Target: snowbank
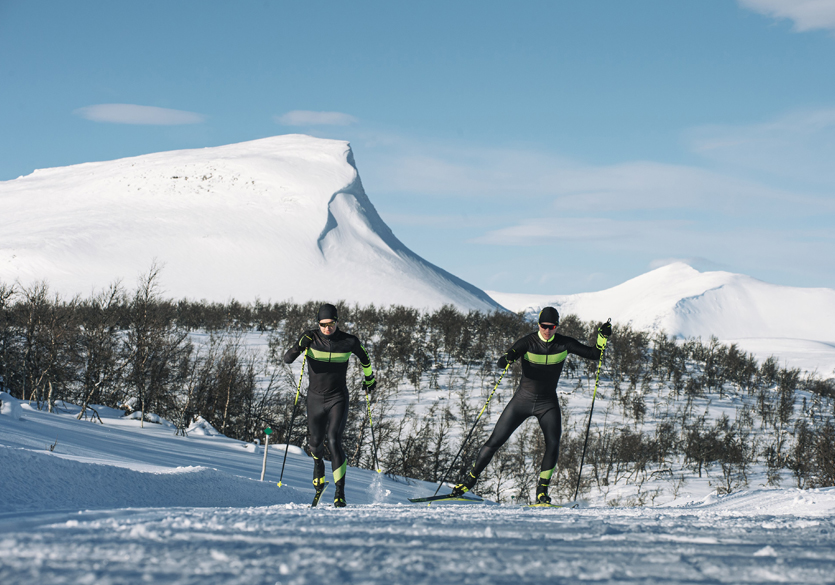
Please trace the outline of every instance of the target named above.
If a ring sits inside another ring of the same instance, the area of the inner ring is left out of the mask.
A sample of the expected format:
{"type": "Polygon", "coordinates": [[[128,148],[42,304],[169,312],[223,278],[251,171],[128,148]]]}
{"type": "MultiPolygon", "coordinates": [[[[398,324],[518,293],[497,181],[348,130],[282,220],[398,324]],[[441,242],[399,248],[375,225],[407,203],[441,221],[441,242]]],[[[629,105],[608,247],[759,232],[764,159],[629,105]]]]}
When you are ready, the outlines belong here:
{"type": "Polygon", "coordinates": [[[187,430],[187,435],[212,436],[217,436],[221,435],[212,425],[201,416],[197,416],[187,430]]]}
{"type": "Polygon", "coordinates": [[[310,496],[291,487],[278,488],[275,483],[257,481],[230,475],[213,469],[202,467],[182,467],[160,472],[142,472],[117,466],[85,463],[62,458],[56,455],[0,446],[0,467],[3,471],[0,481],[0,513],[52,510],[154,507],[239,507],[308,502],[310,496]]]}
{"type": "Polygon", "coordinates": [[[15,420],[19,420],[21,416],[21,412],[20,401],[16,399],[6,392],[0,392],[0,415],[8,416],[15,420]]]}
{"type": "Polygon", "coordinates": [[[835,516],[835,488],[807,489],[759,489],[745,490],[725,495],[710,494],[701,501],[678,505],[681,509],[696,509],[747,515],[787,515],[810,516],[835,516]]]}

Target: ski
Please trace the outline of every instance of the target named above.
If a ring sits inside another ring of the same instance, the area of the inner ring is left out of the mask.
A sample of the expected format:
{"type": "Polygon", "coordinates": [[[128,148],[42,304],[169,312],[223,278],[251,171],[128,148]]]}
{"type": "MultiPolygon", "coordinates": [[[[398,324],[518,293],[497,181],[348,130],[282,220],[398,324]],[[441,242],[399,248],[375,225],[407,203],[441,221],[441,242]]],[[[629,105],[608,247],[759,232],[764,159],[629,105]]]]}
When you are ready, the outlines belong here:
{"type": "Polygon", "coordinates": [[[578,507],[579,503],[575,501],[563,504],[537,503],[522,506],[526,509],[537,508],[551,508],[572,509],[578,507]]]}
{"type": "Polygon", "coordinates": [[[319,502],[321,496],[329,484],[328,480],[319,485],[321,486],[316,488],[316,491],[312,502],[311,507],[316,507],[319,502]]]}
{"type": "Polygon", "coordinates": [[[429,503],[441,501],[461,501],[475,503],[483,502],[484,500],[478,496],[470,495],[452,496],[452,494],[447,494],[443,495],[439,495],[420,498],[409,498],[409,501],[413,503],[429,503]]]}

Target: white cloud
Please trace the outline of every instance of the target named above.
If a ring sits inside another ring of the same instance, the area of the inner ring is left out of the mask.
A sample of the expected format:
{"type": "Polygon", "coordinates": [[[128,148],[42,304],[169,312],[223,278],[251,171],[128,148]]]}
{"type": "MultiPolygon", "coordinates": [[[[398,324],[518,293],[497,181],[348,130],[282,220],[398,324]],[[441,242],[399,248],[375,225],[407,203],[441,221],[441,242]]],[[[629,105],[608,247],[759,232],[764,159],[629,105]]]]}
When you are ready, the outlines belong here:
{"type": "Polygon", "coordinates": [[[835,0],[738,0],[739,4],[744,7],[764,15],[780,19],[789,19],[794,21],[794,30],[800,32],[817,29],[835,29],[835,0]]]}
{"type": "Polygon", "coordinates": [[[274,118],[278,123],[288,126],[310,126],[327,125],[346,126],[359,122],[356,118],[348,114],[337,112],[323,112],[300,110],[294,110],[274,118]]]}
{"type": "MultiPolygon", "coordinates": [[[[625,266],[644,266],[658,259],[684,259],[701,270],[728,269],[802,277],[828,270],[835,264],[831,219],[835,218],[835,189],[825,188],[833,171],[826,162],[835,140],[826,145],[832,115],[824,110],[767,121],[757,126],[700,128],[685,137],[685,144],[701,155],[715,157],[718,164],[709,161],[688,165],[649,161],[628,161],[617,164],[592,165],[542,150],[482,147],[464,143],[443,144],[388,136],[374,142],[353,140],[366,189],[375,201],[382,200],[389,213],[398,213],[400,201],[417,199],[443,215],[466,213],[475,230],[466,234],[468,244],[515,247],[519,265],[548,258],[565,267],[591,258],[623,271],[625,266]],[[817,161],[802,172],[816,182],[798,180],[799,173],[776,178],[775,168],[792,169],[800,158],[817,161]],[[774,144],[773,156],[754,169],[754,165],[768,142],[774,144]],[[809,143],[806,153],[791,159],[799,144],[809,143]],[[751,152],[750,166],[742,165],[742,155],[751,152]]],[[[427,217],[402,223],[426,223],[427,229],[442,229],[427,217]]],[[[407,209],[422,213],[411,201],[407,209]]]]}
{"type": "Polygon", "coordinates": [[[835,187],[835,120],[835,108],[794,112],[767,122],[744,126],[725,126],[713,125],[694,129],[686,134],[693,151],[709,159],[748,170],[752,169],[766,174],[792,178],[807,183],[835,187]]]}
{"type": "Polygon", "coordinates": [[[385,148],[363,165],[364,178],[372,177],[374,191],[391,194],[428,195],[478,200],[493,199],[512,207],[526,201],[548,211],[570,211],[592,214],[634,210],[712,210],[734,215],[748,215],[756,205],[774,207],[791,202],[795,205],[819,206],[821,201],[800,195],[794,191],[776,188],[756,180],[692,166],[674,165],[649,161],[634,161],[611,165],[588,165],[547,153],[523,150],[458,147],[454,148],[425,145],[423,149],[405,148],[385,148]]]}
{"type": "Polygon", "coordinates": [[[687,226],[689,222],[677,220],[655,220],[639,221],[619,220],[601,217],[567,218],[561,217],[525,219],[515,225],[493,230],[470,241],[475,243],[497,245],[536,246],[567,241],[590,241],[640,239],[649,233],[674,233],[687,226]]]}
{"type": "Polygon", "coordinates": [[[76,109],[73,113],[86,119],[98,122],[141,125],[181,125],[202,123],[205,119],[204,115],[186,111],[148,106],[129,104],[99,104],[76,109]]]}
{"type": "Polygon", "coordinates": [[[473,217],[469,215],[461,214],[457,215],[447,214],[440,214],[436,215],[426,214],[404,213],[389,212],[378,209],[378,211],[387,224],[398,226],[417,226],[429,228],[454,228],[464,223],[469,227],[479,227],[490,224],[495,224],[497,218],[494,216],[481,216],[473,217]]]}

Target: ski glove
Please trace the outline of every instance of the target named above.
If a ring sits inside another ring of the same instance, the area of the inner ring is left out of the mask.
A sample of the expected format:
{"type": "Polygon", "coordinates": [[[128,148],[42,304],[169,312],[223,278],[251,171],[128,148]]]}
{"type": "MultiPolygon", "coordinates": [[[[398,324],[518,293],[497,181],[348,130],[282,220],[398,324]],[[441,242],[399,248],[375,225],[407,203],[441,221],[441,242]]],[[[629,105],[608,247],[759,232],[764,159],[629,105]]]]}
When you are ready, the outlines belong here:
{"type": "Polygon", "coordinates": [[[497,363],[498,367],[503,370],[511,363],[513,363],[513,360],[508,360],[508,358],[507,354],[504,354],[504,355],[500,357],[497,363]]]}
{"type": "Polygon", "coordinates": [[[313,341],[313,336],[309,333],[305,333],[299,341],[299,347],[301,351],[305,351],[309,348],[313,341]]]}
{"type": "Polygon", "coordinates": [[[605,349],[608,339],[612,333],[612,329],[611,322],[610,320],[600,326],[598,330],[597,348],[602,351],[605,349]]]}
{"type": "Polygon", "coordinates": [[[372,375],[370,376],[365,376],[365,380],[363,382],[363,386],[365,387],[366,393],[372,392],[376,387],[376,378],[372,375]]]}

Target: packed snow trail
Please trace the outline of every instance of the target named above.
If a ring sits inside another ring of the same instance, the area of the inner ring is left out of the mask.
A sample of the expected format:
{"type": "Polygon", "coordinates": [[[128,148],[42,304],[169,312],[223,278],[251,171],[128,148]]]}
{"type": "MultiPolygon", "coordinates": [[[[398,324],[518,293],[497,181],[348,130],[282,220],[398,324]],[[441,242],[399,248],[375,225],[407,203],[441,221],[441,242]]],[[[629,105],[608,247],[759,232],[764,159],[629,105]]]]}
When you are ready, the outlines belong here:
{"type": "Polygon", "coordinates": [[[591,581],[597,583],[835,583],[835,521],[832,516],[751,514],[750,501],[736,510],[721,505],[687,508],[532,510],[506,506],[473,505],[437,507],[415,506],[359,506],[338,510],[328,506],[314,509],[294,504],[255,508],[182,508],[126,510],[0,520],[0,582],[9,585],[20,583],[192,583],[207,584],[396,583],[498,583],[591,581]]]}
{"type": "Polygon", "coordinates": [[[277,488],[278,458],[267,466],[267,481],[259,482],[262,447],[222,437],[206,425],[196,425],[188,437],[175,436],[170,423],[140,425],[117,410],[98,408],[103,424],[75,420],[79,407],[63,404],[52,415],[5,396],[0,415],[0,583],[7,585],[37,583],[265,583],[496,583],[592,581],[598,583],[835,583],[835,490],[754,489],[725,496],[691,492],[670,505],[650,508],[527,509],[489,504],[408,505],[407,498],[431,495],[437,485],[350,468],[347,509],[334,509],[327,491],[318,508],[312,508],[311,460],[296,447],[291,450],[285,475],[287,487],[277,488]]]}

